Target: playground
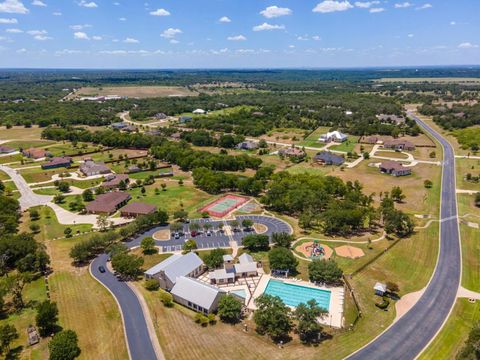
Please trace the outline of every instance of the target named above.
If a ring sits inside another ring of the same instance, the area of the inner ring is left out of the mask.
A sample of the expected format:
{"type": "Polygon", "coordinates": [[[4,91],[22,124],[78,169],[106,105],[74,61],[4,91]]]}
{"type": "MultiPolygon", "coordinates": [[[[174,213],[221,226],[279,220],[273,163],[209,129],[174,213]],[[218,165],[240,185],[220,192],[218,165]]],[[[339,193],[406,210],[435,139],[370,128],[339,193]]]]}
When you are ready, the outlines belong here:
{"type": "Polygon", "coordinates": [[[210,216],[214,217],[221,218],[225,216],[242,205],[249,201],[249,199],[245,197],[230,194],[222,197],[207,205],[200,210],[200,212],[207,212],[210,216]]]}
{"type": "Polygon", "coordinates": [[[329,247],[325,245],[319,243],[318,240],[303,243],[294,249],[299,252],[307,258],[314,259],[326,259],[326,260],[330,259],[333,254],[333,250],[329,247]]]}

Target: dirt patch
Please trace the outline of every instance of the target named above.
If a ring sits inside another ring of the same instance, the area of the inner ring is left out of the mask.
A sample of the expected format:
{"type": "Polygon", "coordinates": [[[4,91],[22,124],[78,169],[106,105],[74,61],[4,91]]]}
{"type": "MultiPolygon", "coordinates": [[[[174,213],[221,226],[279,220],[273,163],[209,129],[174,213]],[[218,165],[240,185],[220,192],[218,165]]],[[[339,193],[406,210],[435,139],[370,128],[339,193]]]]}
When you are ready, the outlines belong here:
{"type": "Polygon", "coordinates": [[[119,86],[117,87],[84,87],[79,89],[74,95],[69,97],[69,99],[77,98],[85,96],[112,96],[114,95],[126,97],[140,98],[163,97],[172,97],[195,96],[199,94],[184,87],[166,86],[119,86]]]}
{"type": "Polygon", "coordinates": [[[362,249],[348,245],[343,245],[345,246],[336,247],[335,250],[337,255],[343,257],[354,259],[362,257],[366,254],[364,252],[362,249]]]}
{"type": "Polygon", "coordinates": [[[171,234],[170,230],[164,229],[166,230],[160,230],[154,233],[152,236],[155,240],[162,241],[166,241],[170,240],[171,236],[171,234]]]}
{"type": "Polygon", "coordinates": [[[307,258],[315,259],[317,258],[322,259],[326,259],[326,260],[330,259],[333,254],[333,250],[329,247],[325,245],[312,242],[306,242],[301,244],[294,249],[304,255],[307,258]],[[315,252],[318,255],[314,255],[315,252]]]}
{"type": "Polygon", "coordinates": [[[253,226],[255,231],[257,234],[261,234],[267,232],[268,228],[265,225],[256,223],[253,226]]]}

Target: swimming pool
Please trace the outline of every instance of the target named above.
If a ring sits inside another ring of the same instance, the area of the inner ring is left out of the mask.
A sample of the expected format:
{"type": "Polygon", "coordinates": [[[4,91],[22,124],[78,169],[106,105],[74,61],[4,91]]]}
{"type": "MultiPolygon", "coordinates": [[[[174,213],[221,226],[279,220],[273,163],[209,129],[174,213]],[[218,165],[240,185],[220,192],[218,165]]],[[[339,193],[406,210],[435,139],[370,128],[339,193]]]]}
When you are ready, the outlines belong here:
{"type": "Polygon", "coordinates": [[[244,289],[241,289],[237,290],[232,290],[231,293],[235,294],[245,299],[246,299],[246,291],[244,289]]]}
{"type": "Polygon", "coordinates": [[[301,303],[306,303],[312,299],[316,300],[319,306],[329,311],[330,298],[331,296],[331,291],[316,288],[312,288],[280,281],[276,280],[269,280],[264,293],[267,294],[280,297],[285,304],[296,308],[301,303]]]}

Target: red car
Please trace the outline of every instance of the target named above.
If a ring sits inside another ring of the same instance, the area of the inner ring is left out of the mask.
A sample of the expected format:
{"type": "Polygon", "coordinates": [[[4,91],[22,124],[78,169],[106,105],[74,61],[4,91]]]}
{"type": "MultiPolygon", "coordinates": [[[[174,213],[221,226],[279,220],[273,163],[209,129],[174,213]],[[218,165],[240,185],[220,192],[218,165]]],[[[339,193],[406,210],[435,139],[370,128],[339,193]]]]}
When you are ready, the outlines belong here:
{"type": "Polygon", "coordinates": [[[191,231],[191,236],[194,237],[198,235],[199,234],[195,231],[191,231]]]}

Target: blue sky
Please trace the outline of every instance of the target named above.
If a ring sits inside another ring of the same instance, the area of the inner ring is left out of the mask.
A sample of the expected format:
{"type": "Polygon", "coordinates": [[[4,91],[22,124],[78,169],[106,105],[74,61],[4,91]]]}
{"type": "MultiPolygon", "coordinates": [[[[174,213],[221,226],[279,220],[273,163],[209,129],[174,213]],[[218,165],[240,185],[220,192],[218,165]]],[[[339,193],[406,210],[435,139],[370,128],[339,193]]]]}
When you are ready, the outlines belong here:
{"type": "Polygon", "coordinates": [[[145,2],[133,0],[0,0],[0,67],[123,68],[189,68],[348,67],[480,64],[480,0],[349,1],[343,0],[157,0],[145,2]]]}

